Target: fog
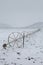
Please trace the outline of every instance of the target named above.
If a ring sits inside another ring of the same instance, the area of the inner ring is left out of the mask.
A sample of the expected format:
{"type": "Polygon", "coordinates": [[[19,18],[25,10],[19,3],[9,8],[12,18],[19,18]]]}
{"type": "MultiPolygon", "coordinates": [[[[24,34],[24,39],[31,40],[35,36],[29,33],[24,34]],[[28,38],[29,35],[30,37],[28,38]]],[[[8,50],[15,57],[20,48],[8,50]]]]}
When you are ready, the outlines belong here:
{"type": "MultiPolygon", "coordinates": [[[[12,26],[18,26],[16,27],[21,26],[25,26],[30,25],[37,22],[43,22],[43,0],[0,0],[0,23],[2,23],[8,24],[12,26]]],[[[0,25],[1,25],[2,24],[0,24],[0,25]]]]}

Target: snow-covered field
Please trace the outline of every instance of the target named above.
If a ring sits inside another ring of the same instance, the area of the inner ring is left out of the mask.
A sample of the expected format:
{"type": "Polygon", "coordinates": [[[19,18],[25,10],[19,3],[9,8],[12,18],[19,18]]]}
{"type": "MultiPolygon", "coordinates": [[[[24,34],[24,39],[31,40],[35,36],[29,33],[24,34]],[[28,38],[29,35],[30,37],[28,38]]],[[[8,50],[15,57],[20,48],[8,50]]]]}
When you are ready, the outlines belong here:
{"type": "MultiPolygon", "coordinates": [[[[2,46],[3,44],[3,40],[6,40],[7,42],[8,35],[12,32],[16,32],[20,30],[14,31],[16,30],[10,30],[12,29],[8,30],[10,29],[7,30],[3,29],[1,30],[0,31],[0,65],[43,65],[43,29],[42,29],[38,32],[34,33],[36,34],[31,35],[31,37],[26,39],[25,40],[24,48],[21,48],[9,47],[5,49],[4,50],[2,46]],[[28,40],[28,41],[27,42],[27,40],[28,40]]],[[[29,30],[25,30],[28,31],[29,33],[29,30]]]]}

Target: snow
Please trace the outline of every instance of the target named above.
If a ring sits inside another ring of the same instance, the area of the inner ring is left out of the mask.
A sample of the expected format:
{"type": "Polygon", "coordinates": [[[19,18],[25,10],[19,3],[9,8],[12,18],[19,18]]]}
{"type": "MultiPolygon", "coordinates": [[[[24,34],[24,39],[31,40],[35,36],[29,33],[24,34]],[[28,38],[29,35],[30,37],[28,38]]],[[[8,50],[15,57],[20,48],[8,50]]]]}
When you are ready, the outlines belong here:
{"type": "MultiPolygon", "coordinates": [[[[5,49],[4,50],[2,46],[3,44],[3,40],[6,40],[7,42],[8,36],[11,32],[16,32],[18,31],[23,32],[21,30],[9,29],[5,30],[7,29],[1,29],[0,32],[0,65],[43,65],[43,29],[42,29],[38,32],[37,32],[34,34],[29,37],[31,38],[26,38],[25,40],[24,49],[23,47],[21,48],[12,47],[8,47],[5,49]],[[27,40],[28,40],[28,41],[27,42],[27,40]]],[[[25,31],[29,31],[27,32],[31,31],[27,29],[28,30],[23,30],[25,31]]]]}

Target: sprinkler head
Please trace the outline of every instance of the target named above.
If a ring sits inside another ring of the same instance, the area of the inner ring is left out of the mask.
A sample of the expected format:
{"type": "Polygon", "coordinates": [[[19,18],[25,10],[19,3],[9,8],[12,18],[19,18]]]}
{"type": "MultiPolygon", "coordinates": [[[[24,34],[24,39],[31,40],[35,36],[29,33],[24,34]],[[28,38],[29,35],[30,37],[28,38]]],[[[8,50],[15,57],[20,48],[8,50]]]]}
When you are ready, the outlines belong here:
{"type": "Polygon", "coordinates": [[[6,49],[7,45],[8,44],[3,44],[3,48],[6,49]]]}

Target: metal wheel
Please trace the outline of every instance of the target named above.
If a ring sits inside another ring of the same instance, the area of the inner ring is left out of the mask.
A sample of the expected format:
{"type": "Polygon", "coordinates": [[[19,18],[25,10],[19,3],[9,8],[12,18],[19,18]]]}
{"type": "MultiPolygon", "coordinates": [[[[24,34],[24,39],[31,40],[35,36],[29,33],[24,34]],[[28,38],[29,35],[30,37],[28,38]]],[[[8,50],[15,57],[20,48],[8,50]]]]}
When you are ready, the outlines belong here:
{"type": "Polygon", "coordinates": [[[19,32],[11,32],[13,33],[9,34],[8,39],[8,44],[11,46],[15,46],[15,44],[17,48],[18,47],[22,45],[22,34],[19,32]]]}

